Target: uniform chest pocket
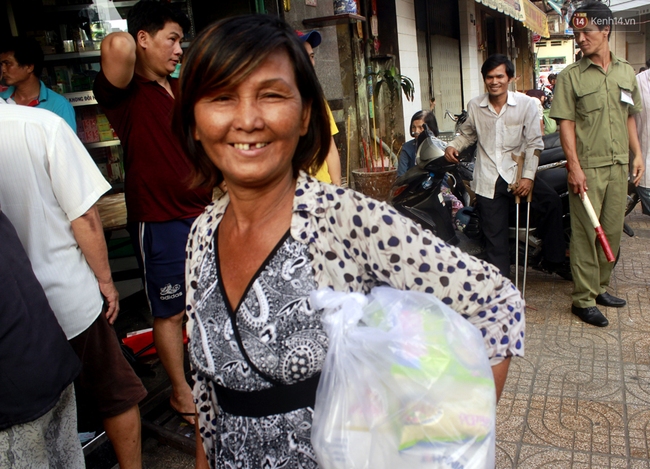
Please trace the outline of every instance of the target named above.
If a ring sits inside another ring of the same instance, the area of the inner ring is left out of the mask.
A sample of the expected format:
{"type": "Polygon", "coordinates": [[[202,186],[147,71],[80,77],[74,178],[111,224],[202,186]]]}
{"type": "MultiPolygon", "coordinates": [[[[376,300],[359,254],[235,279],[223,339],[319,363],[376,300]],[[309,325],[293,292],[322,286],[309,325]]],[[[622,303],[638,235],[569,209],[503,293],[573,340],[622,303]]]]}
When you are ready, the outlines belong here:
{"type": "Polygon", "coordinates": [[[596,88],[591,90],[578,90],[577,93],[576,111],[583,116],[583,117],[600,110],[603,108],[603,97],[596,88]]]}
{"type": "Polygon", "coordinates": [[[632,95],[633,87],[625,83],[619,83],[620,95],[620,100],[622,104],[630,106],[634,106],[635,104],[632,95]]]}
{"type": "Polygon", "coordinates": [[[522,134],[523,124],[514,124],[512,125],[505,125],[504,128],[503,144],[505,149],[513,149],[519,146],[522,140],[522,134]]]}

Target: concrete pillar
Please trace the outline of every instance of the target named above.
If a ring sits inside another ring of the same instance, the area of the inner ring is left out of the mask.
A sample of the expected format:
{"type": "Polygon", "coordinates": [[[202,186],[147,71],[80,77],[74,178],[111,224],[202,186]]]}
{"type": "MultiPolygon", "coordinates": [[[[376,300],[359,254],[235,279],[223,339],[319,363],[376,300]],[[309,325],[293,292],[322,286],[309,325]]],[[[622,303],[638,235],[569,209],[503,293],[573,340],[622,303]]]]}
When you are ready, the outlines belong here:
{"type": "Polygon", "coordinates": [[[411,116],[420,109],[422,101],[422,87],[420,81],[420,74],[418,60],[418,50],[415,17],[415,8],[413,0],[395,0],[400,68],[400,73],[412,79],[415,86],[415,97],[413,101],[407,101],[402,93],[402,110],[404,118],[404,135],[409,137],[410,133],[409,125],[411,116]]]}
{"type": "Polygon", "coordinates": [[[481,58],[478,52],[476,22],[481,21],[477,16],[476,4],[475,0],[459,0],[460,43],[461,53],[462,79],[464,108],[471,99],[483,93],[484,88],[480,70],[482,63],[480,63],[481,58]]]}

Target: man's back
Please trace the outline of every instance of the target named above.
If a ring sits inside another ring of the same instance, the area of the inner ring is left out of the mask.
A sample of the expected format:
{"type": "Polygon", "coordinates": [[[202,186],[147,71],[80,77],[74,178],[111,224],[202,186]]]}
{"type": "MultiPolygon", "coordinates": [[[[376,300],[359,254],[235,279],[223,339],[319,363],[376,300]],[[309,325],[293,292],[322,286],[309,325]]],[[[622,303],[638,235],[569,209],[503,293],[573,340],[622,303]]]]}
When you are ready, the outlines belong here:
{"type": "Polygon", "coordinates": [[[60,323],[69,339],[87,328],[101,312],[102,300],[94,275],[78,248],[69,223],[84,214],[110,186],[104,179],[93,161],[67,124],[51,112],[22,106],[0,105],[0,177],[0,205],[13,224],[29,256],[36,274],[60,323]]]}

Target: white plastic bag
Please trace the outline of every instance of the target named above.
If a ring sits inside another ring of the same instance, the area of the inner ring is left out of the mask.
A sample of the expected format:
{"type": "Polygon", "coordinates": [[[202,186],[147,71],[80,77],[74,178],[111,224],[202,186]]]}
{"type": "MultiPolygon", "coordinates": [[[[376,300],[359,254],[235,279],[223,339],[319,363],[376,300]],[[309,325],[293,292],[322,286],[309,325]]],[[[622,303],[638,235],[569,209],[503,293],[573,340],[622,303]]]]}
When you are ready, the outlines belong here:
{"type": "Polygon", "coordinates": [[[329,337],[329,347],[317,392],[311,439],[322,469],[409,469],[432,468],[475,469],[494,468],[496,398],[493,377],[480,332],[467,321],[432,295],[397,290],[387,287],[377,287],[367,296],[322,290],[312,293],[311,303],[316,308],[324,308],[323,322],[329,337]]]}

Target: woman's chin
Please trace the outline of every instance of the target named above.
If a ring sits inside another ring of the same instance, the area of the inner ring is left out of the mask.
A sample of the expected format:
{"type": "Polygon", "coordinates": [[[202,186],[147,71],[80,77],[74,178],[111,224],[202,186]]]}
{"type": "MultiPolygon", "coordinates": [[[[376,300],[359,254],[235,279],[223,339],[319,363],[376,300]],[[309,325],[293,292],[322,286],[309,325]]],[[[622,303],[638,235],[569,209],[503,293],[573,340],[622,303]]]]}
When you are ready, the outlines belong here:
{"type": "Polygon", "coordinates": [[[230,173],[232,174],[223,173],[225,180],[229,187],[236,186],[243,188],[263,188],[275,185],[292,177],[292,168],[288,168],[287,170],[279,171],[258,171],[252,172],[230,173]]]}

